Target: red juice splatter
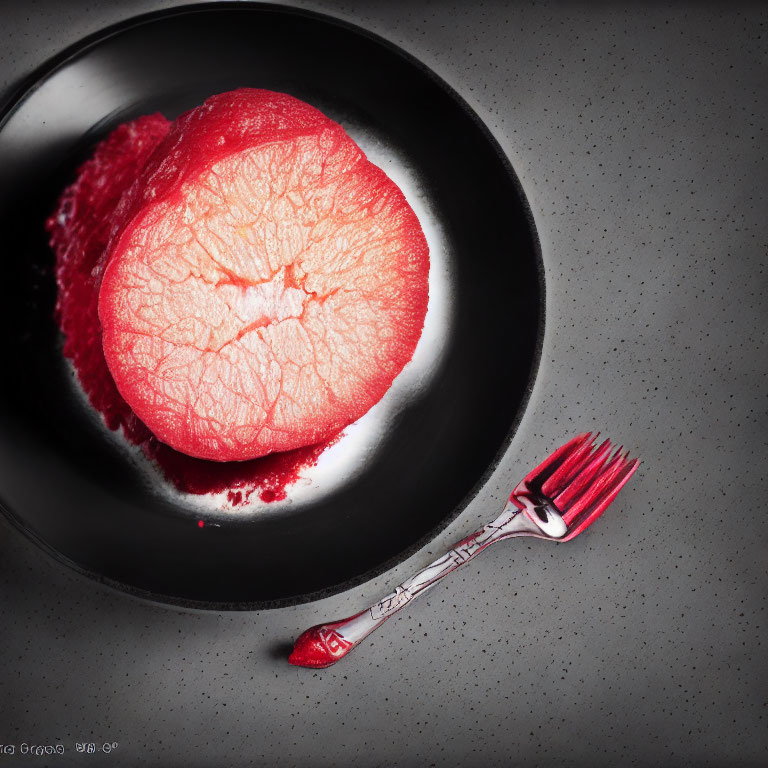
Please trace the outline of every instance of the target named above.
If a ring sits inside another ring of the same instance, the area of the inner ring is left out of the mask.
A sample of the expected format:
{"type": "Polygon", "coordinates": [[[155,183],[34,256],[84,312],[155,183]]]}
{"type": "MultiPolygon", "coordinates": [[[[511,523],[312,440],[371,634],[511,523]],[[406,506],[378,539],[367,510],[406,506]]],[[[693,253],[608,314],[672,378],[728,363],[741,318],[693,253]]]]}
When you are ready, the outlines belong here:
{"type": "Polygon", "coordinates": [[[109,242],[123,228],[126,212],[119,207],[123,194],[132,184],[156,147],[167,134],[172,123],[157,113],[121,125],[97,146],[92,157],[80,167],[75,182],[63,192],[46,226],[56,258],[55,272],[58,288],[55,318],[64,336],[63,354],[72,360],[79,380],[92,405],[103,415],[107,427],[114,431],[121,428],[128,441],[141,447],[146,456],[159,466],[167,480],[181,491],[194,494],[227,492],[228,502],[234,506],[247,503],[255,492],[264,503],[285,499],[287,487],[298,480],[301,470],[314,465],[322,452],[339,438],[316,445],[241,462],[215,462],[187,456],[160,442],[136,416],[117,390],[103,353],[98,315],[98,296],[109,242]]]}

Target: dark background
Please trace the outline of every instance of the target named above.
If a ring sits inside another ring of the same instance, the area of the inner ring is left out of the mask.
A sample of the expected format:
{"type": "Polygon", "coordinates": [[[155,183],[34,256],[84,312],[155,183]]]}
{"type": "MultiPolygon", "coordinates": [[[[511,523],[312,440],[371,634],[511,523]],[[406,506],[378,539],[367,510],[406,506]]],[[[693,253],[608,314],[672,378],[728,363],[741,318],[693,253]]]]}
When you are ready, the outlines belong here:
{"type": "MultiPolygon", "coordinates": [[[[636,4],[385,2],[347,3],[315,0],[294,5],[331,14],[380,34],[429,65],[467,100],[495,135],[520,176],[540,233],[547,284],[546,330],[539,376],[516,436],[499,468],[464,513],[431,543],[398,567],[355,589],[321,601],[279,610],[234,613],[185,610],[145,602],[97,584],[55,562],[0,517],[0,743],[17,745],[15,757],[0,755],[0,764],[209,766],[214,765],[585,765],[764,765],[768,759],[768,673],[764,643],[766,616],[766,304],[766,109],[768,105],[768,14],[757,4],[636,4]],[[565,546],[514,542],[494,548],[400,614],[338,666],[316,673],[286,665],[291,640],[309,625],[359,611],[471,530],[495,516],[516,480],[568,436],[587,429],[598,429],[643,457],[643,465],[598,526],[565,546]],[[18,754],[20,743],[65,745],[64,757],[35,758],[18,754]],[[119,743],[112,754],[77,755],[74,743],[119,743]]],[[[44,2],[0,4],[0,99],[36,67],[85,35],[131,16],[172,5],[165,2],[44,2]]]]}

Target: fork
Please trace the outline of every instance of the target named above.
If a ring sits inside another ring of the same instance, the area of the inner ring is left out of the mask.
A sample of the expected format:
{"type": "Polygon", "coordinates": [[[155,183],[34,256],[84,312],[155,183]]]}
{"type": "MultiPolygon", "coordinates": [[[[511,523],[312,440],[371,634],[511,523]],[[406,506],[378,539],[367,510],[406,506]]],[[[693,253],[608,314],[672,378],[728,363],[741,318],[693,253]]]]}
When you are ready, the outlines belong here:
{"type": "Polygon", "coordinates": [[[500,516],[484,527],[459,542],[447,553],[414,575],[374,605],[349,618],[312,627],[298,637],[288,660],[293,665],[314,668],[325,668],[337,662],[390,617],[445,576],[471,560],[493,543],[515,537],[533,537],[557,541],[568,541],[582,532],[602,514],[637,468],[639,459],[631,459],[619,448],[612,454],[611,441],[605,440],[596,448],[597,434],[583,433],[559,448],[518,484],[512,492],[500,516]]]}

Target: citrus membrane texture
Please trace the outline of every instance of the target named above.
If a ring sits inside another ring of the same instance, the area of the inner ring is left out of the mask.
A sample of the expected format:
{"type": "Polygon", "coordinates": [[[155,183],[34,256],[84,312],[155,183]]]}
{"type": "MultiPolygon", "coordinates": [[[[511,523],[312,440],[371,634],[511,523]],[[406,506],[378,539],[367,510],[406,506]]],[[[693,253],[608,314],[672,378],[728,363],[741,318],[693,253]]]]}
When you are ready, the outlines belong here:
{"type": "Polygon", "coordinates": [[[170,124],[154,116],[153,137],[165,132],[117,204],[102,261],[98,305],[104,356],[115,384],[130,409],[161,441],[187,455],[218,461],[243,460],[323,442],[357,419],[381,398],[413,354],[422,329],[428,301],[429,250],[418,220],[395,183],[368,159],[343,129],[316,109],[288,95],[250,88],[215,96],[170,124]]]}

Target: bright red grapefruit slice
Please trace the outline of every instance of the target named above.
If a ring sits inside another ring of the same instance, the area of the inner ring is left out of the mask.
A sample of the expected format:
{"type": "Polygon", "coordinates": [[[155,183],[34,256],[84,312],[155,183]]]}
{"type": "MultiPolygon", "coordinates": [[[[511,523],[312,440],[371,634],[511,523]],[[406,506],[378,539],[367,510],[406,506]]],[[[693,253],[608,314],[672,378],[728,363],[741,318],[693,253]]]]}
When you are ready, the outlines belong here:
{"type": "Polygon", "coordinates": [[[243,460],[318,443],[355,421],[380,399],[413,354],[422,329],[428,298],[428,249],[420,224],[398,187],[367,158],[341,127],[312,107],[292,97],[263,90],[243,89],[213,97],[175,122],[118,206],[119,225],[110,240],[98,304],[105,358],[117,388],[134,412],[161,441],[188,455],[219,461],[243,460]]]}

